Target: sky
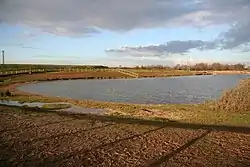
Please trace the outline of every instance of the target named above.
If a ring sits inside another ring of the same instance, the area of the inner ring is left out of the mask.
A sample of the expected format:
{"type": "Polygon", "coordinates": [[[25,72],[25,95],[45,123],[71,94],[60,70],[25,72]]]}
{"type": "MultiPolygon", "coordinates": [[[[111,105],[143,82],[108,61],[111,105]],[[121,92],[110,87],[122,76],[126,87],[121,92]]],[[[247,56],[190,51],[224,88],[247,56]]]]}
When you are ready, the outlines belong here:
{"type": "Polygon", "coordinates": [[[33,0],[0,0],[0,49],[5,51],[5,55],[6,63],[61,64],[74,64],[78,65],[87,64],[92,65],[125,66],[148,65],[170,65],[201,62],[210,63],[216,62],[225,63],[242,63],[250,65],[250,0],[132,0],[33,0]]]}

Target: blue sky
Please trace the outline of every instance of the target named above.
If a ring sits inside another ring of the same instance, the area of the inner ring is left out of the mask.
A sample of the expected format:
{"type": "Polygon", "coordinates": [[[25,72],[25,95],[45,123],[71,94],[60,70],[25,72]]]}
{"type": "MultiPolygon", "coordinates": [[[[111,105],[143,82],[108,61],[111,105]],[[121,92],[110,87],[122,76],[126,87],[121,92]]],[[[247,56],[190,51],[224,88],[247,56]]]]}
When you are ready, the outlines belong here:
{"type": "Polygon", "coordinates": [[[163,4],[159,4],[159,0],[139,0],[135,1],[129,0],[125,2],[112,0],[100,1],[91,2],[87,0],[80,1],[72,0],[70,4],[70,10],[67,10],[69,3],[67,0],[56,0],[52,3],[47,0],[43,2],[26,0],[21,0],[17,2],[13,1],[0,1],[0,22],[0,49],[5,50],[6,60],[7,63],[63,64],[97,64],[113,66],[123,65],[127,66],[160,64],[165,65],[171,65],[179,63],[184,63],[188,60],[194,63],[200,62],[243,63],[250,63],[250,37],[249,33],[250,29],[250,19],[245,15],[250,13],[248,9],[250,5],[247,0],[223,0],[219,2],[212,0],[190,0],[188,5],[184,0],[171,1],[173,0],[166,0],[163,4]],[[232,18],[229,11],[238,11],[233,13],[232,18]],[[217,6],[225,4],[220,8],[217,6]],[[106,7],[101,6],[105,3],[106,7]]]}

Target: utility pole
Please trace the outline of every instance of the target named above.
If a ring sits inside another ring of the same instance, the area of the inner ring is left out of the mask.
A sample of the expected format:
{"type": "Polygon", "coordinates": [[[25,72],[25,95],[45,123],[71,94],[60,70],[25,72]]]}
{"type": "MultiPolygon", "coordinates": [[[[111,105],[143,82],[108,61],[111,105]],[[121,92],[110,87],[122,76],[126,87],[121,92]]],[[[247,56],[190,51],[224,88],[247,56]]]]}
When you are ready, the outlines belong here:
{"type": "Polygon", "coordinates": [[[187,71],[190,71],[191,69],[191,62],[190,64],[191,60],[191,56],[188,56],[187,65],[187,71]]]}
{"type": "Polygon", "coordinates": [[[4,58],[5,54],[4,56],[4,50],[2,50],[2,63],[4,66],[5,62],[5,56],[4,58]]]}

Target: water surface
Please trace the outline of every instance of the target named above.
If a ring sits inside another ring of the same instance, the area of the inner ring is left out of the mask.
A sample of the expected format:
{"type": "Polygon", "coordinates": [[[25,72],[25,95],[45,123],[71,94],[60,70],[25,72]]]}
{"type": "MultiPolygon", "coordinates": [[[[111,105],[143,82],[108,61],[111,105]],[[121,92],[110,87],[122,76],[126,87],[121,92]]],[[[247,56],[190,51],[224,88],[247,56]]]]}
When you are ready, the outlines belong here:
{"type": "Polygon", "coordinates": [[[238,84],[239,80],[250,77],[250,75],[218,75],[214,76],[188,76],[180,77],[158,78],[121,79],[103,80],[79,80],[57,81],[43,82],[23,85],[18,88],[23,91],[45,95],[63,97],[78,99],[85,99],[118,102],[150,104],[163,104],[170,103],[174,104],[187,103],[185,104],[201,103],[207,100],[218,99],[223,91],[233,88],[238,84]]]}

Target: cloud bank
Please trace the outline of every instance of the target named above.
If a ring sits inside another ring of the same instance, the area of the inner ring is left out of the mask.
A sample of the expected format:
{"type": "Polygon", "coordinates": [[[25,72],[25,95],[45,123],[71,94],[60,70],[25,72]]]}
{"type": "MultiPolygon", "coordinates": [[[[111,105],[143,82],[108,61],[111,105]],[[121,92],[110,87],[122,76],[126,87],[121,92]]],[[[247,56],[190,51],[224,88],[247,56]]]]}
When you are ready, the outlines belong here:
{"type": "Polygon", "coordinates": [[[173,55],[178,54],[185,54],[189,52],[190,50],[195,49],[203,50],[204,49],[214,49],[213,43],[207,42],[200,40],[190,40],[188,41],[172,41],[165,43],[167,44],[151,45],[145,46],[127,47],[127,46],[116,49],[110,49],[104,50],[108,53],[112,53],[117,54],[117,53],[127,55],[131,55],[139,57],[141,56],[144,57],[164,57],[173,55]]]}
{"type": "Polygon", "coordinates": [[[146,56],[152,56],[166,54],[166,55],[177,54],[184,54],[193,49],[212,49],[216,48],[227,49],[232,49],[244,47],[249,47],[250,37],[250,0],[125,0],[52,0],[0,0],[0,23],[9,24],[20,24],[31,27],[38,28],[46,32],[53,34],[67,36],[79,36],[99,33],[104,30],[114,31],[119,32],[142,28],[171,27],[188,27],[186,26],[202,27],[222,25],[228,25],[232,27],[227,31],[223,33],[216,41],[199,41],[195,40],[185,41],[170,41],[166,44],[148,46],[128,47],[106,50],[110,53],[118,52],[116,53],[132,52],[137,56],[146,53],[146,56]]]}
{"type": "Polygon", "coordinates": [[[125,31],[140,28],[167,27],[172,26],[199,26],[201,27],[211,25],[232,24],[239,21],[244,22],[249,21],[250,10],[249,12],[250,0],[175,0],[107,0],[42,0],[0,0],[0,22],[5,23],[20,24],[24,24],[29,26],[43,29],[45,31],[61,35],[67,35],[89,33],[96,33],[100,30],[106,29],[114,31],[125,31]]]}

